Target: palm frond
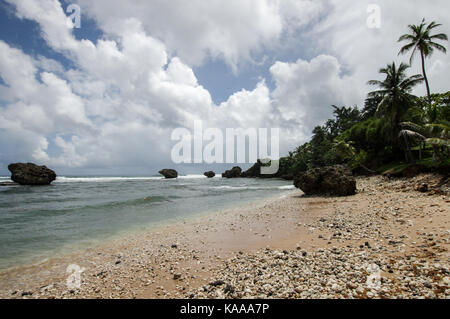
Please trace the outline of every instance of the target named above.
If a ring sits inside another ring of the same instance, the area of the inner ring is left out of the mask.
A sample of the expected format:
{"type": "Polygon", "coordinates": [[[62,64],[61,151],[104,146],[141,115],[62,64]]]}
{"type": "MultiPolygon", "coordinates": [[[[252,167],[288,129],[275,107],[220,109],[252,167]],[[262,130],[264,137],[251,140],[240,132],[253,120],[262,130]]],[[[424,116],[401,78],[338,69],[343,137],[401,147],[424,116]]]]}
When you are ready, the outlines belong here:
{"type": "Polygon", "coordinates": [[[422,134],[409,130],[401,130],[399,134],[399,137],[408,137],[422,140],[426,140],[426,136],[425,138],[422,134]]]}
{"type": "Polygon", "coordinates": [[[442,26],[442,24],[439,24],[434,21],[432,21],[427,27],[425,31],[425,32],[429,32],[433,29],[437,27],[442,26]]]}
{"type": "Polygon", "coordinates": [[[426,135],[425,128],[420,125],[415,123],[409,122],[403,122],[399,124],[405,128],[409,128],[411,130],[419,133],[423,135],[426,135]]]}
{"type": "Polygon", "coordinates": [[[434,42],[430,42],[429,44],[431,48],[434,48],[444,53],[448,52],[447,51],[447,49],[442,45],[434,42]]]}
{"type": "Polygon", "coordinates": [[[430,39],[436,39],[446,41],[448,41],[448,36],[446,34],[442,33],[438,34],[437,34],[430,36],[430,39]]]}
{"type": "Polygon", "coordinates": [[[438,128],[449,131],[450,129],[450,127],[444,124],[437,123],[434,123],[430,124],[426,124],[425,127],[432,128],[438,128]]]}
{"type": "Polygon", "coordinates": [[[428,144],[439,146],[443,146],[450,147],[450,140],[447,140],[439,138],[429,138],[424,141],[428,144]]]}

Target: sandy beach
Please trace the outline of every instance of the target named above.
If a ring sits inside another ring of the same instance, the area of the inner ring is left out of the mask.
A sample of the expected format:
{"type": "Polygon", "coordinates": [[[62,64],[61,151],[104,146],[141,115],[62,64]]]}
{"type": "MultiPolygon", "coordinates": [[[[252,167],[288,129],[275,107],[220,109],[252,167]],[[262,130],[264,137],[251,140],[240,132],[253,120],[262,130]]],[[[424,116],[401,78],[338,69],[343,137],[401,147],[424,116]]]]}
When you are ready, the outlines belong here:
{"type": "Polygon", "coordinates": [[[422,175],[412,179],[389,179],[379,176],[357,179],[358,194],[347,197],[305,197],[300,190],[288,191],[282,195],[239,208],[222,211],[205,216],[200,216],[171,225],[115,239],[95,247],[46,260],[38,264],[17,267],[0,273],[0,298],[450,298],[450,199],[447,185],[437,185],[441,178],[431,175],[422,175]],[[78,265],[82,270],[80,288],[67,288],[68,265],[78,265]],[[423,193],[415,189],[420,183],[427,183],[431,191],[423,193]]]}

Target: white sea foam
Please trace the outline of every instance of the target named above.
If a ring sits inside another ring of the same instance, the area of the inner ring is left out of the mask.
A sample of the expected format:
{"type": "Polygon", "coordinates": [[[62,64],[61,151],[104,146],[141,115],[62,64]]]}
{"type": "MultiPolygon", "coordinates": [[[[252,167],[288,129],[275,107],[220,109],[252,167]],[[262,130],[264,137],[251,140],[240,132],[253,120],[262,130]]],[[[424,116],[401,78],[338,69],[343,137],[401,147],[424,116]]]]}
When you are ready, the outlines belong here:
{"type": "Polygon", "coordinates": [[[130,180],[128,181],[139,180],[160,180],[164,178],[162,177],[73,177],[57,176],[55,182],[69,183],[72,182],[106,182],[125,181],[130,180]]]}
{"type": "Polygon", "coordinates": [[[279,186],[278,189],[283,190],[288,190],[295,189],[295,186],[293,185],[288,185],[284,186],[279,186]]]}
{"type": "Polygon", "coordinates": [[[225,185],[223,186],[215,186],[210,188],[215,189],[234,190],[269,190],[273,189],[284,190],[288,190],[295,189],[295,185],[275,186],[231,186],[225,185]]]}
{"type": "MultiPolygon", "coordinates": [[[[137,180],[141,181],[150,180],[173,180],[171,179],[166,179],[162,176],[140,177],[75,177],[57,176],[55,183],[56,182],[68,183],[71,182],[104,182],[127,181],[133,181],[137,180]]],[[[179,175],[177,179],[204,179],[208,177],[202,175],[190,174],[188,175],[179,175]]]]}

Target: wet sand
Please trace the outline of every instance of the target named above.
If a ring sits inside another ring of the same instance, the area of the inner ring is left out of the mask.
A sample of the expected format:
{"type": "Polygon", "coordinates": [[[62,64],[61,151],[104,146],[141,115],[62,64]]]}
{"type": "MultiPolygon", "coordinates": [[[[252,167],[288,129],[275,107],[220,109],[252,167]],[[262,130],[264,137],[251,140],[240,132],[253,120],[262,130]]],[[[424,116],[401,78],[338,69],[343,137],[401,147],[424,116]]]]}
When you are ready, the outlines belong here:
{"type": "Polygon", "coordinates": [[[436,176],[424,175],[411,180],[388,180],[380,176],[358,179],[358,194],[350,197],[304,197],[299,190],[286,192],[282,197],[273,198],[235,209],[223,211],[113,240],[83,251],[50,259],[37,264],[13,268],[0,273],[0,297],[5,298],[249,298],[253,297],[268,298],[449,298],[450,262],[448,252],[450,241],[450,199],[447,192],[423,193],[414,190],[415,186],[425,181],[431,186],[440,182],[436,176]],[[78,265],[83,271],[80,276],[81,286],[77,288],[67,286],[67,278],[72,278],[66,270],[69,265],[78,265]],[[380,285],[372,289],[367,287],[368,267],[375,264],[380,268],[380,285]]]}

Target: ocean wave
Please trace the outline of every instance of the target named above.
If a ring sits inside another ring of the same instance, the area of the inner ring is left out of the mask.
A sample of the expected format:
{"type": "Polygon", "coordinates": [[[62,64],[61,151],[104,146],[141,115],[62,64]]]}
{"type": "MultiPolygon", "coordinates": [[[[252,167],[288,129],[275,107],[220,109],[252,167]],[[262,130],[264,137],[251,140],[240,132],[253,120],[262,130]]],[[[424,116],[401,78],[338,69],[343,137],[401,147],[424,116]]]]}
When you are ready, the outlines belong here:
{"type": "Polygon", "coordinates": [[[288,185],[284,186],[279,186],[278,189],[283,190],[288,190],[295,189],[295,186],[293,185],[288,185]]]}
{"type": "Polygon", "coordinates": [[[286,190],[295,189],[295,185],[275,186],[231,186],[226,185],[222,186],[217,186],[211,187],[212,189],[225,190],[231,190],[229,191],[238,190],[271,190],[275,189],[282,190],[286,190]]]}
{"type": "Polygon", "coordinates": [[[158,180],[165,179],[162,177],[72,177],[58,176],[55,181],[57,183],[83,182],[111,182],[120,181],[149,180],[158,180]]]}
{"type": "MultiPolygon", "coordinates": [[[[55,182],[59,183],[82,182],[106,182],[129,181],[138,181],[155,180],[172,181],[176,179],[166,179],[162,176],[138,177],[75,177],[57,176],[55,182]]],[[[180,175],[177,179],[206,179],[207,177],[203,175],[191,174],[187,175],[180,175]]],[[[6,181],[10,179],[9,178],[4,180],[6,181]]],[[[220,177],[219,175],[215,178],[220,177]]]]}

